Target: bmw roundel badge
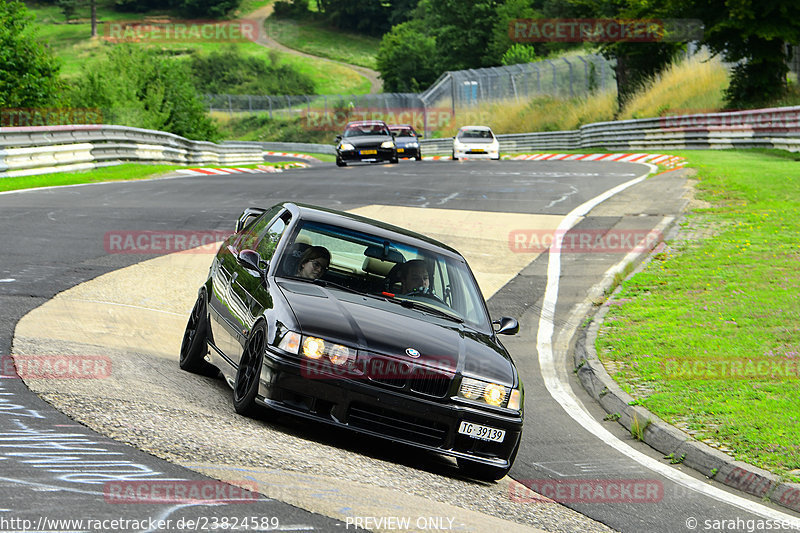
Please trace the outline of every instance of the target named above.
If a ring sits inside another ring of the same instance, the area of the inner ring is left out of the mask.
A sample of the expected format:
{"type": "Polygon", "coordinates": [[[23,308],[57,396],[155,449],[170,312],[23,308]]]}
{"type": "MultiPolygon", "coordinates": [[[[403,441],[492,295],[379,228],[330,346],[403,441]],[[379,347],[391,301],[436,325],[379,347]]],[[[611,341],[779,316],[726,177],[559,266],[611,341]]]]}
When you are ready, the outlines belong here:
{"type": "Polygon", "coordinates": [[[405,353],[409,356],[413,358],[417,358],[420,357],[420,352],[417,350],[413,348],[406,348],[405,353]]]}

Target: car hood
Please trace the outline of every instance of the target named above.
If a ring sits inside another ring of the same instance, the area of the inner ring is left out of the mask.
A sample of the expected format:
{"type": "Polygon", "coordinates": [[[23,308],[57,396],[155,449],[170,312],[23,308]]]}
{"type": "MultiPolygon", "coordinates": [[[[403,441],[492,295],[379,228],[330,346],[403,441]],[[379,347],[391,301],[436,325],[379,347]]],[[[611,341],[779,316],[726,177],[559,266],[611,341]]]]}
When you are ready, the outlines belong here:
{"type": "Polygon", "coordinates": [[[351,144],[356,147],[363,146],[370,146],[378,144],[378,145],[383,142],[392,140],[392,138],[387,136],[381,135],[372,135],[370,136],[349,137],[343,139],[342,142],[351,144]]]}
{"type": "Polygon", "coordinates": [[[302,282],[282,281],[279,285],[295,315],[302,334],[316,336],[356,348],[362,353],[377,354],[435,368],[454,370],[471,376],[480,377],[508,386],[516,386],[516,373],[508,353],[490,335],[473,330],[460,323],[437,317],[384,300],[302,282]],[[411,354],[419,353],[418,358],[408,355],[407,348],[411,354]]]}

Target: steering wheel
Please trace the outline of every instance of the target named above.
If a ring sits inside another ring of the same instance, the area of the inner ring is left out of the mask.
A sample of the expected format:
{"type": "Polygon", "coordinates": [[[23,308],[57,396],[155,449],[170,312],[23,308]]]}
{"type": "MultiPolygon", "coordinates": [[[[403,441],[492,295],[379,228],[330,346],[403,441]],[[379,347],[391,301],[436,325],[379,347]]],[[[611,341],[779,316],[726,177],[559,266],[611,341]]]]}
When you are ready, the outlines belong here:
{"type": "Polygon", "coordinates": [[[440,297],[434,293],[432,289],[420,287],[412,290],[406,294],[409,296],[421,296],[427,298],[432,299],[444,305],[446,305],[444,301],[440,297]]]}

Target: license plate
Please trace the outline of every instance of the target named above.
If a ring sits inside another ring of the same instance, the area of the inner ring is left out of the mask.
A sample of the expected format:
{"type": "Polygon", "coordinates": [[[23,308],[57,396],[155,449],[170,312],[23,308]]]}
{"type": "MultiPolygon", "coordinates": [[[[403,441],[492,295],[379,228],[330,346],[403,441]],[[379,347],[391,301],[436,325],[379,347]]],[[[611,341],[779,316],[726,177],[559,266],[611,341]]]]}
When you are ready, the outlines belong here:
{"type": "Polygon", "coordinates": [[[503,442],[505,434],[505,430],[498,429],[485,426],[464,421],[462,421],[458,429],[458,433],[466,435],[472,438],[497,442],[503,442]]]}
{"type": "Polygon", "coordinates": [[[377,154],[377,150],[361,150],[360,153],[362,155],[373,155],[377,154]]]}
{"type": "Polygon", "coordinates": [[[481,154],[485,153],[485,150],[481,149],[473,149],[468,153],[481,154]]]}
{"type": "Polygon", "coordinates": [[[404,150],[403,148],[399,148],[398,147],[397,152],[401,153],[405,151],[404,150]]]}

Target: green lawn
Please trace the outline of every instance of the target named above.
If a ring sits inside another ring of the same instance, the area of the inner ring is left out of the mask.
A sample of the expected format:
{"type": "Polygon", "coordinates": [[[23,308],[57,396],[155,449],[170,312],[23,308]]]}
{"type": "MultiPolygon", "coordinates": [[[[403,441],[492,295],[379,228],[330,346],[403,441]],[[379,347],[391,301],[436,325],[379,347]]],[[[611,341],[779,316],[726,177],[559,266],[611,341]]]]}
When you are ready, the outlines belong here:
{"type": "MultiPolygon", "coordinates": [[[[167,13],[126,14],[113,11],[104,7],[105,3],[98,6],[98,31],[100,38],[93,41],[90,37],[91,29],[87,14],[82,10],[78,12],[78,20],[74,23],[66,24],[64,18],[56,6],[31,4],[29,8],[36,16],[36,27],[39,37],[48,42],[61,61],[63,77],[69,79],[80,75],[92,59],[103,54],[104,48],[113,45],[102,38],[107,32],[103,22],[139,20],[156,15],[163,15],[167,13]]],[[[318,94],[364,94],[370,91],[370,81],[353,70],[343,65],[333,65],[321,59],[302,57],[290,54],[273,52],[277,54],[280,63],[289,64],[313,79],[315,83],[315,89],[318,94]]],[[[226,47],[230,43],[217,41],[218,42],[174,42],[142,43],[142,46],[156,46],[161,49],[168,50],[177,55],[194,51],[206,53],[226,47]]],[[[269,58],[270,50],[251,42],[239,42],[235,44],[244,54],[269,58]]]]}
{"type": "Polygon", "coordinates": [[[681,153],[697,171],[699,199],[709,202],[709,207],[693,210],[684,229],[692,238],[674,241],[640,273],[624,283],[621,292],[616,295],[596,343],[599,356],[622,387],[660,417],[741,460],[783,475],[800,469],[800,235],[800,165],[795,154],[748,151],[701,151],[681,153]]]}
{"type": "Polygon", "coordinates": [[[369,68],[374,70],[376,66],[376,56],[381,39],[357,34],[351,34],[333,30],[318,22],[293,20],[271,16],[266,22],[266,30],[268,35],[285,46],[316,56],[323,57],[369,68]]]}

